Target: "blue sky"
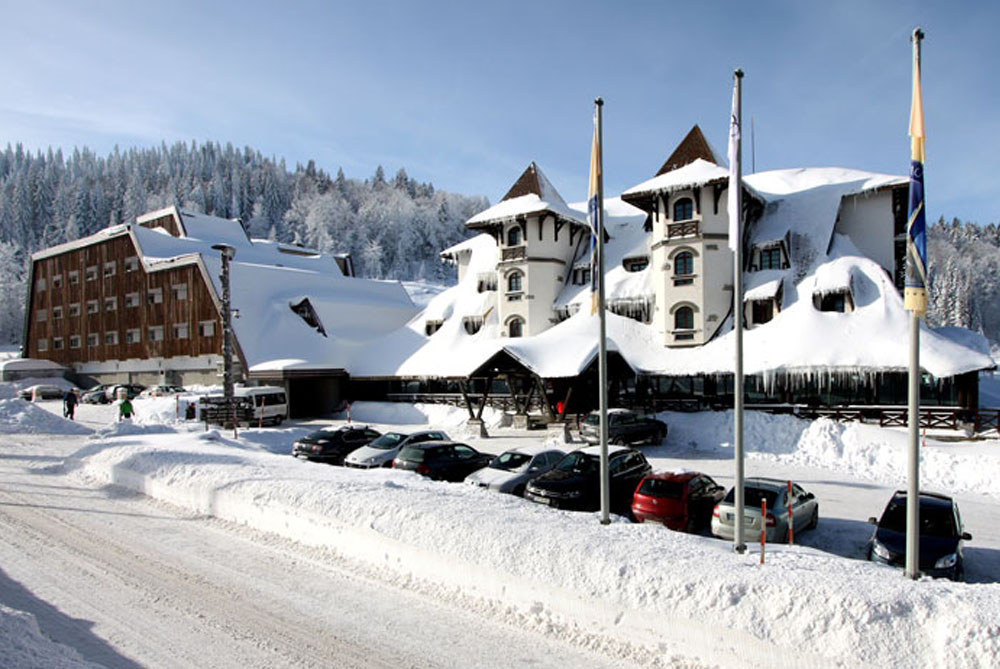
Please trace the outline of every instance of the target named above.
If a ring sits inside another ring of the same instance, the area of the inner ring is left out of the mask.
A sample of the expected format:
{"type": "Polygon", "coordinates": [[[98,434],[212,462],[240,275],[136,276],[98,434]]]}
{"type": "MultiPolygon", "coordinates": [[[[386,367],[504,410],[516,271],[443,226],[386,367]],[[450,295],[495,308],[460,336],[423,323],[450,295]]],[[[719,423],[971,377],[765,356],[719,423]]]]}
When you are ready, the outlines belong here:
{"type": "Polygon", "coordinates": [[[349,177],[366,178],[381,164],[390,175],[400,167],[439,188],[499,199],[530,161],[535,159],[568,201],[585,199],[594,97],[605,99],[605,190],[610,196],[651,177],[694,123],[724,153],[734,67],[744,68],[744,135],[754,123],[755,152],[745,143],[744,171],[806,166],[842,166],[894,174],[909,172],[910,31],[918,24],[925,30],[923,87],[927,134],[926,188],[929,219],[942,215],[985,223],[1000,220],[1000,195],[994,171],[1000,136],[993,32],[1000,21],[1000,3],[836,2],[655,2],[651,1],[357,2],[158,2],[0,0],[6,43],[0,65],[0,143],[21,142],[31,149],[88,145],[102,155],[114,148],[196,140],[248,145],[293,164],[311,159],[333,174],[340,165],[349,177]]]}

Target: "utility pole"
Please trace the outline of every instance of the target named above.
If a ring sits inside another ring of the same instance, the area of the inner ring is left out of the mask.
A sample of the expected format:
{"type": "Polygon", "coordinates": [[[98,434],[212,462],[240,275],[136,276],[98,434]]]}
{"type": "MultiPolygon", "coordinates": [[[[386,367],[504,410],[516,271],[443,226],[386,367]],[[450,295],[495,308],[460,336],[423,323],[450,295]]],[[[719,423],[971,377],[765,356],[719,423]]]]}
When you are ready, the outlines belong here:
{"type": "Polygon", "coordinates": [[[211,249],[220,251],[221,265],[220,279],[222,287],[223,355],[223,385],[226,413],[233,421],[235,430],[234,403],[234,386],[232,370],[232,319],[231,298],[230,263],[235,254],[234,247],[224,244],[216,244],[211,249]]]}

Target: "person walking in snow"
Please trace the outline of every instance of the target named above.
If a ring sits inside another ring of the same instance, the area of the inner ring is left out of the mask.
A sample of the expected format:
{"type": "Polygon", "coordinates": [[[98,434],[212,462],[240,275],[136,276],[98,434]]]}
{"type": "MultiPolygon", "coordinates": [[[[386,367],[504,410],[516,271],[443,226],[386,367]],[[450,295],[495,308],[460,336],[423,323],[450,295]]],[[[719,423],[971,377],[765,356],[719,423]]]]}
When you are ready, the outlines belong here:
{"type": "Polygon", "coordinates": [[[134,410],[131,402],[127,397],[127,396],[122,398],[119,405],[119,422],[124,421],[131,421],[134,410]]]}
{"type": "Polygon", "coordinates": [[[63,399],[64,403],[64,417],[68,418],[71,420],[75,420],[75,408],[78,402],[77,396],[73,388],[66,391],[63,399]]]}

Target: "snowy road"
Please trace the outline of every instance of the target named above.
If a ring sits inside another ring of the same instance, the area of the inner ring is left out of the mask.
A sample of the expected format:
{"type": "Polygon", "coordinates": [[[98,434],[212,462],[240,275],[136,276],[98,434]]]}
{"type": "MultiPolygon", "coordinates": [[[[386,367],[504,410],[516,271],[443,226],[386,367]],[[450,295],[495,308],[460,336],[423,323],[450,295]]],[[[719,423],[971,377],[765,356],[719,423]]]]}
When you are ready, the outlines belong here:
{"type": "Polygon", "coordinates": [[[325,553],[211,519],[196,517],[116,488],[92,489],[70,481],[51,466],[85,443],[78,437],[3,435],[0,446],[0,603],[35,615],[44,634],[77,650],[85,659],[108,667],[151,666],[161,667],[390,666],[605,666],[609,658],[440,603],[431,597],[385,585],[325,553]]]}

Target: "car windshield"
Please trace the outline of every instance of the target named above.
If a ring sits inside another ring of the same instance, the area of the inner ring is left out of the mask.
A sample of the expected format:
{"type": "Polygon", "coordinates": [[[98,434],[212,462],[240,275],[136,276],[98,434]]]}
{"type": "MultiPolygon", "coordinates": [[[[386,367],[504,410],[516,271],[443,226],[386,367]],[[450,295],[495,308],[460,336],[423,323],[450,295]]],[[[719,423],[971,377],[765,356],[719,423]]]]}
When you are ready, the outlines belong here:
{"type": "Polygon", "coordinates": [[[515,471],[525,466],[531,460],[531,456],[516,452],[508,451],[495,458],[489,465],[490,468],[508,471],[515,471]]]}
{"type": "Polygon", "coordinates": [[[600,420],[600,416],[597,414],[590,414],[585,418],[584,423],[591,426],[599,426],[600,420]]]}
{"type": "Polygon", "coordinates": [[[586,474],[597,473],[599,466],[598,457],[577,452],[568,454],[557,464],[556,469],[561,471],[586,474]]]}
{"type": "Polygon", "coordinates": [[[650,478],[643,481],[638,492],[642,494],[660,498],[677,499],[681,499],[683,495],[684,486],[682,482],[650,478]]]}
{"type": "MultiPolygon", "coordinates": [[[[744,506],[747,508],[759,508],[761,504],[762,499],[766,501],[767,508],[772,509],[776,506],[778,493],[776,490],[759,488],[748,486],[744,486],[744,506]]],[[[725,502],[733,503],[735,488],[731,488],[725,498],[725,502]]]]}
{"type": "Polygon", "coordinates": [[[388,432],[374,440],[367,445],[373,448],[386,450],[397,447],[406,437],[404,434],[392,432],[388,432]]]}
{"type": "MultiPolygon", "coordinates": [[[[955,528],[953,515],[950,507],[937,505],[921,504],[919,509],[920,531],[921,536],[927,536],[952,538],[957,535],[955,528]]],[[[879,527],[888,530],[901,533],[906,533],[906,498],[894,498],[885,511],[879,523],[879,527]]]]}

